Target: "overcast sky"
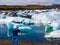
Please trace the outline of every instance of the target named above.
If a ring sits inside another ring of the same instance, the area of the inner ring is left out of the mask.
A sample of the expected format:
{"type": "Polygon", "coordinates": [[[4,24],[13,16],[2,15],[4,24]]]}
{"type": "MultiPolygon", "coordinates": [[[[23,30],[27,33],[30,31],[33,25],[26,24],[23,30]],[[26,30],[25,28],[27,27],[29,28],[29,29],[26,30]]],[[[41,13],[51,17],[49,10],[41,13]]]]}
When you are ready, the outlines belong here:
{"type": "Polygon", "coordinates": [[[60,4],[60,0],[0,0],[0,5],[27,5],[31,4],[38,5],[36,4],[41,5],[39,4],[44,5],[49,5],[56,4],[60,4]]]}

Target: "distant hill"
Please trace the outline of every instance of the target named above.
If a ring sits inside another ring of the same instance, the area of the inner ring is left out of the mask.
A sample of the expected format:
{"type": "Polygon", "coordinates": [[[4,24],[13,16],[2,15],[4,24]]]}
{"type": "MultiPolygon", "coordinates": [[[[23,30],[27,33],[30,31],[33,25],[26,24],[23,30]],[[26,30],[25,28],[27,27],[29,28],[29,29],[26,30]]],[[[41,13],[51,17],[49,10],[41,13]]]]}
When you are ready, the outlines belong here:
{"type": "Polygon", "coordinates": [[[60,4],[54,4],[51,6],[60,6],[60,4]]]}
{"type": "Polygon", "coordinates": [[[6,6],[8,5],[0,5],[0,9],[7,10],[15,10],[22,9],[20,10],[29,9],[48,9],[55,8],[59,8],[60,10],[60,5],[58,6],[50,6],[38,5],[29,5],[25,6],[13,5],[15,6],[10,5],[6,6]]]}

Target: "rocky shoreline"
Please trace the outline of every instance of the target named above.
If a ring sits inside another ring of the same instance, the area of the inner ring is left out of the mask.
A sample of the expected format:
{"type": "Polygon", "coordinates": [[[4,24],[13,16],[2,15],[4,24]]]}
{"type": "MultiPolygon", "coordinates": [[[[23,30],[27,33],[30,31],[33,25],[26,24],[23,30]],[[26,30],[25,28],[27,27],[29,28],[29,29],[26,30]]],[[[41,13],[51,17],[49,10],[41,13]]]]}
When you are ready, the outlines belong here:
{"type": "Polygon", "coordinates": [[[14,6],[10,5],[0,5],[0,10],[17,10],[22,9],[20,10],[29,9],[33,9],[31,10],[38,9],[51,9],[56,8],[60,9],[60,5],[56,6],[50,6],[38,5],[29,5],[25,6],[13,5],[14,6]]]}

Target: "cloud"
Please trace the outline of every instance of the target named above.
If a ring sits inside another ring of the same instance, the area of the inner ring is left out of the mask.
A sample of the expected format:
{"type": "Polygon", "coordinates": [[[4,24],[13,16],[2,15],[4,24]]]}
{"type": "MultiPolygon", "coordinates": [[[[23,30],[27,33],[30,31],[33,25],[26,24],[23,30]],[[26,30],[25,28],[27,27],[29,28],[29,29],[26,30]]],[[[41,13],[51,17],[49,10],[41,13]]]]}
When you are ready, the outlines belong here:
{"type": "Polygon", "coordinates": [[[27,5],[32,4],[36,4],[41,5],[39,4],[45,5],[49,5],[56,4],[60,4],[60,0],[0,0],[0,5],[27,5]]]}

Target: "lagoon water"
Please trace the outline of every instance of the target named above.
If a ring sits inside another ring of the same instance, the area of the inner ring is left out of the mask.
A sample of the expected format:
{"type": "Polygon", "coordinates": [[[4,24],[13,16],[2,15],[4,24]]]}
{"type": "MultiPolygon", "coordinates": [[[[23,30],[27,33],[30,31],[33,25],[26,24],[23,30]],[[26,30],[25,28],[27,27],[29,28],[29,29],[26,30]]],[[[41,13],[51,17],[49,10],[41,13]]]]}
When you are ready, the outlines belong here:
{"type": "MultiPolygon", "coordinates": [[[[23,39],[23,40],[35,40],[35,41],[50,42],[47,39],[45,39],[44,35],[45,36],[45,24],[46,22],[45,22],[46,20],[45,21],[40,21],[44,24],[38,26],[37,25],[30,26],[32,29],[31,33],[25,34],[25,35],[19,35],[19,39],[21,39],[21,40],[23,39]]],[[[41,13],[41,15],[46,15],[46,17],[50,18],[48,20],[50,20],[51,23],[51,21],[54,22],[57,21],[59,25],[60,24],[60,21],[59,20],[60,20],[60,17],[59,16],[60,16],[60,11],[59,10],[57,12],[54,10],[52,11],[51,10],[45,10],[46,11],[38,12],[40,14],[41,13]],[[50,15],[51,15],[51,16],[50,15]],[[57,15],[57,16],[56,15],[57,15]]],[[[0,38],[9,38],[8,36],[8,27],[7,24],[4,24],[2,25],[2,24],[0,24],[0,38]]],[[[55,43],[59,43],[59,41],[51,41],[55,43]]],[[[33,21],[38,21],[39,22],[37,19],[37,18],[36,18],[36,20],[33,21]]],[[[43,16],[46,19],[45,16],[43,16]]],[[[44,20],[40,18],[41,20],[44,20]]],[[[37,11],[34,12],[37,15],[35,12],[37,11]]],[[[34,19],[35,17],[33,18],[34,19]]],[[[28,11],[26,13],[27,13],[28,11]]],[[[36,17],[38,17],[36,16],[36,17]]],[[[33,14],[33,13],[32,13],[33,14]]],[[[39,18],[38,19],[39,19],[39,18]]],[[[37,23],[37,22],[36,22],[37,23]]],[[[40,24],[40,23],[39,24],[40,24]]],[[[10,38],[11,38],[11,37],[10,38]]]]}

